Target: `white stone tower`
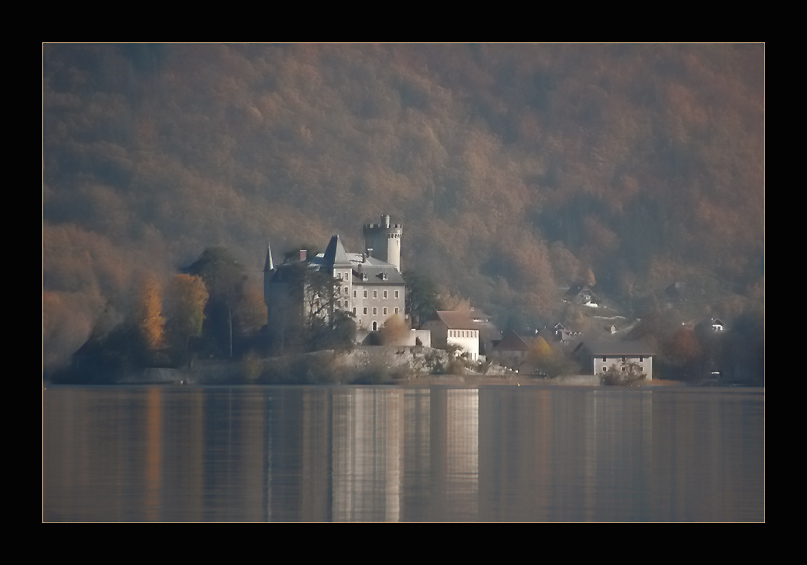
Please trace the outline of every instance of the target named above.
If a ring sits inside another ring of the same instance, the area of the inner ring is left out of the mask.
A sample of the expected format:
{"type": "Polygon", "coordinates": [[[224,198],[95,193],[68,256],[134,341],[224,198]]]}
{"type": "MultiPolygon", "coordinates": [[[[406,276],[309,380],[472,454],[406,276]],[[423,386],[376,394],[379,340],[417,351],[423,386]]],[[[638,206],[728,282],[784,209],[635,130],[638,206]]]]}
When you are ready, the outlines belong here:
{"type": "Polygon", "coordinates": [[[363,228],[366,249],[372,256],[395,266],[400,273],[401,271],[401,240],[403,227],[402,224],[390,224],[390,215],[381,215],[381,223],[377,224],[365,224],[363,228]]]}

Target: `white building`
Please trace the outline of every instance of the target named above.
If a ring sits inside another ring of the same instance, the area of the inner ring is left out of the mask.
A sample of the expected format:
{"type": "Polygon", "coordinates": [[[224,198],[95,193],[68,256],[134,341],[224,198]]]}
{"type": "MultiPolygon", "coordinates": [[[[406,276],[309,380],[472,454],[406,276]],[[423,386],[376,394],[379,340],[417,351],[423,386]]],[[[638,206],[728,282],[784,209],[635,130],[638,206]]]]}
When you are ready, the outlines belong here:
{"type": "Polygon", "coordinates": [[[580,356],[581,360],[588,362],[594,375],[602,375],[613,367],[620,371],[629,373],[632,368],[645,375],[646,380],[652,380],[652,358],[654,353],[647,345],[637,341],[622,342],[618,341],[594,341],[580,343],[574,351],[580,356]]]}
{"type": "Polygon", "coordinates": [[[421,329],[430,330],[432,346],[441,348],[453,345],[460,347],[463,353],[468,353],[472,361],[476,361],[479,356],[479,330],[477,325],[466,312],[454,311],[436,311],[433,317],[421,324],[421,329]]]}

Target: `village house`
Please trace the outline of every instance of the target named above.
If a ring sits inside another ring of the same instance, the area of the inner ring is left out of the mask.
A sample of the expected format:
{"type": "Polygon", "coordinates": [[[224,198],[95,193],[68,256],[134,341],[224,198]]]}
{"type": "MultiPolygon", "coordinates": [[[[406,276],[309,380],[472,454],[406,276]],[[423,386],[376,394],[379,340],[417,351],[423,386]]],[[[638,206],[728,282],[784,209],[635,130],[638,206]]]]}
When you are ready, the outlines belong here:
{"type": "Polygon", "coordinates": [[[467,353],[472,361],[476,361],[479,356],[479,330],[477,325],[466,312],[456,311],[436,311],[432,317],[421,325],[421,330],[430,330],[433,347],[444,348],[454,345],[461,348],[463,353],[467,353]]]}
{"type": "Polygon", "coordinates": [[[590,341],[581,343],[573,350],[583,364],[591,368],[593,376],[602,375],[613,367],[620,371],[628,373],[633,369],[645,375],[646,380],[652,380],[652,358],[654,354],[650,348],[641,342],[635,341],[590,341]]]}
{"type": "Polygon", "coordinates": [[[506,367],[515,369],[520,367],[526,360],[531,346],[526,339],[514,331],[510,331],[500,340],[494,341],[488,359],[506,367]]]}
{"type": "Polygon", "coordinates": [[[582,332],[570,330],[564,327],[562,323],[557,323],[554,327],[554,340],[565,346],[578,343],[582,336],[582,332]]]}
{"type": "Polygon", "coordinates": [[[564,302],[592,307],[599,307],[600,299],[596,296],[588,285],[578,284],[570,287],[564,295],[564,302]]]}

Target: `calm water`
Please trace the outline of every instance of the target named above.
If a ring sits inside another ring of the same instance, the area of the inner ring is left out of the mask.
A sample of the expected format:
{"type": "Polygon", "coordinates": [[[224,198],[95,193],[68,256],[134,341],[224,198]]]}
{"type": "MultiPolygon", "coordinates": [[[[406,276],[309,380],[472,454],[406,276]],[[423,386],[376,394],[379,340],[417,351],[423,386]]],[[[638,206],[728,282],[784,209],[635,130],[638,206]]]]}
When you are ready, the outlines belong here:
{"type": "Polygon", "coordinates": [[[52,387],[43,393],[43,521],[55,521],[747,521],[764,521],[764,389],[705,389],[662,387],[637,389],[510,386],[476,388],[300,387],[52,387]]]}

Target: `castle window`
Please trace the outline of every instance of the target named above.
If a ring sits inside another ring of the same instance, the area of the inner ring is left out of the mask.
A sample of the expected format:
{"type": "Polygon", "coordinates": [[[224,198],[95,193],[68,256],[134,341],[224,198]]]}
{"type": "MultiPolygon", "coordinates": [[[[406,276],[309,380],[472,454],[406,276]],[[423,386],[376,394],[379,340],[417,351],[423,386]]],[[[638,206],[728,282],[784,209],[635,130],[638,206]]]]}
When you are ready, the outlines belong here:
{"type": "Polygon", "coordinates": [[[388,298],[388,292],[389,291],[385,290],[383,292],[383,298],[386,299],[388,298]]]}
{"type": "Polygon", "coordinates": [[[349,287],[345,286],[344,289],[344,294],[347,296],[349,293],[349,287]]]}
{"type": "Polygon", "coordinates": [[[397,290],[394,291],[394,296],[396,299],[399,298],[399,291],[397,290]]]}
{"type": "Polygon", "coordinates": [[[394,308],[394,313],[397,315],[399,312],[399,308],[397,307],[394,308]]]}
{"type": "Polygon", "coordinates": [[[388,310],[385,306],[383,309],[383,315],[387,315],[388,311],[388,310]]]}
{"type": "Polygon", "coordinates": [[[357,296],[357,292],[355,289],[353,292],[353,297],[356,298],[357,296]]]}
{"type": "Polygon", "coordinates": [[[373,315],[377,315],[377,307],[373,307],[373,315]]]}
{"type": "Polygon", "coordinates": [[[373,293],[373,298],[377,298],[378,297],[378,293],[377,290],[374,290],[373,293]]]}
{"type": "Polygon", "coordinates": [[[363,297],[366,298],[368,297],[368,292],[369,291],[365,290],[363,292],[363,297]]]}
{"type": "Polygon", "coordinates": [[[368,313],[368,309],[369,308],[365,307],[363,309],[363,314],[367,315],[366,314],[368,313]]]}

